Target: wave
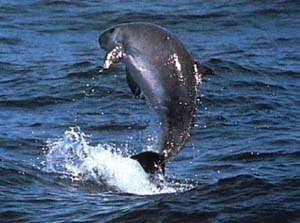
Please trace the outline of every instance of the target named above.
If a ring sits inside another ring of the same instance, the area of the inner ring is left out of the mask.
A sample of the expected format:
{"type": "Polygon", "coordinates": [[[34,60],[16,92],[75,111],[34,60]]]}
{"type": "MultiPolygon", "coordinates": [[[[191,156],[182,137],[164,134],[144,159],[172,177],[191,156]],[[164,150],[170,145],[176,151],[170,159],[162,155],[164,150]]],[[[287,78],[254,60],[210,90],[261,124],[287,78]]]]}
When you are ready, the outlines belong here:
{"type": "Polygon", "coordinates": [[[58,7],[73,6],[80,8],[83,8],[89,6],[86,3],[78,1],[73,1],[59,0],[49,1],[41,0],[36,2],[31,6],[51,6],[55,7],[56,6],[58,7]]]}
{"type": "MultiPolygon", "coordinates": [[[[71,102],[74,95],[71,97],[63,97],[65,98],[60,97],[42,96],[35,97],[27,99],[11,100],[0,100],[0,104],[1,106],[12,107],[32,108],[38,107],[45,106],[67,102],[71,102]]],[[[79,93],[77,96],[80,95],[79,93]]]]}
{"type": "Polygon", "coordinates": [[[227,156],[223,156],[220,160],[225,161],[237,161],[241,160],[249,162],[251,161],[255,162],[259,160],[263,160],[264,161],[268,159],[280,158],[285,157],[290,157],[295,158],[299,156],[300,154],[300,152],[299,151],[291,152],[287,153],[286,151],[266,152],[256,151],[250,151],[248,152],[244,152],[232,155],[227,156]]]}
{"type": "Polygon", "coordinates": [[[22,41],[20,38],[14,38],[0,37],[0,44],[10,45],[14,45],[14,46],[19,44],[23,42],[22,41]]]}
{"type": "Polygon", "coordinates": [[[92,126],[90,126],[86,129],[89,130],[95,130],[99,131],[108,130],[116,130],[114,131],[123,130],[144,130],[149,125],[146,125],[142,123],[131,123],[133,122],[127,123],[123,123],[125,122],[120,123],[114,122],[110,122],[112,123],[103,124],[99,124],[92,126]]]}
{"type": "Polygon", "coordinates": [[[169,182],[162,176],[158,176],[158,181],[152,182],[137,161],[131,159],[127,156],[131,153],[127,150],[121,153],[120,149],[107,144],[100,144],[96,146],[91,146],[84,133],[80,131],[79,127],[72,127],[64,133],[64,137],[57,140],[48,141],[46,156],[43,170],[47,172],[59,174],[63,177],[76,181],[82,182],[87,181],[97,182],[102,186],[107,188],[111,191],[116,191],[141,195],[168,193],[174,193],[179,191],[183,191],[193,186],[183,184],[179,187],[177,182],[172,185],[173,181],[169,182]]]}

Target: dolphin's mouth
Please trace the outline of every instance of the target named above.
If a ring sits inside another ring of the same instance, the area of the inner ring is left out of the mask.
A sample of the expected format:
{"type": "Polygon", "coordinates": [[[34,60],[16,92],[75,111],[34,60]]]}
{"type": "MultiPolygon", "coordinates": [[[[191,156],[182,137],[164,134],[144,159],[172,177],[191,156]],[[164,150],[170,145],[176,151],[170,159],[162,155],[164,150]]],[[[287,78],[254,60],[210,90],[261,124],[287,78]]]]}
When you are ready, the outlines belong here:
{"type": "Polygon", "coordinates": [[[114,63],[118,63],[123,56],[123,49],[122,45],[116,45],[112,50],[107,53],[105,59],[103,67],[105,69],[109,69],[112,65],[114,63]]]}

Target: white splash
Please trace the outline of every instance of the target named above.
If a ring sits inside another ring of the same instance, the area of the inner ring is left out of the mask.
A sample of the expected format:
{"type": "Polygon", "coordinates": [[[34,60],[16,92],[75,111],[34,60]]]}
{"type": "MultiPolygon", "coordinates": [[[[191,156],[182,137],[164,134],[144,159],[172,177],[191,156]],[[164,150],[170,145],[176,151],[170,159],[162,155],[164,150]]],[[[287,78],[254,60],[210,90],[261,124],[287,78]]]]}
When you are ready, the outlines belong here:
{"type": "Polygon", "coordinates": [[[58,173],[66,176],[70,176],[72,180],[91,180],[102,183],[104,185],[123,192],[144,195],[163,193],[172,193],[176,192],[175,188],[168,185],[165,179],[161,179],[159,186],[149,180],[149,176],[143,169],[137,161],[121,155],[121,153],[111,146],[103,145],[92,146],[87,142],[86,137],[77,126],[76,128],[71,128],[65,132],[64,137],[55,141],[48,143],[49,150],[46,155],[46,171],[58,173]]]}

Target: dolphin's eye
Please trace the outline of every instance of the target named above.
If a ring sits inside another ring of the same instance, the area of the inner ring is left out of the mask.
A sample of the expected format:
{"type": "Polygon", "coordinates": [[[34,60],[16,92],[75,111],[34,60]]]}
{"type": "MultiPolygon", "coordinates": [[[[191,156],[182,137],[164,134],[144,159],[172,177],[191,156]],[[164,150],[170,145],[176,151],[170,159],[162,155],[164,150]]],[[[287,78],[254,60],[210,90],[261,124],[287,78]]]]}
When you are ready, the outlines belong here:
{"type": "Polygon", "coordinates": [[[109,33],[113,33],[115,30],[115,28],[113,28],[109,30],[109,33]]]}

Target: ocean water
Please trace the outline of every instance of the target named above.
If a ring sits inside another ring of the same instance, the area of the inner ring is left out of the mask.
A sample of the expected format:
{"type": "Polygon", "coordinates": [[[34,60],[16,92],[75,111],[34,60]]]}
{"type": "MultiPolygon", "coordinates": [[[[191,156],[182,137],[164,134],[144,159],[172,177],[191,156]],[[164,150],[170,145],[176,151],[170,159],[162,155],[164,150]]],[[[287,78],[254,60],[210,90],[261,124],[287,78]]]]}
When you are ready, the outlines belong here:
{"type": "Polygon", "coordinates": [[[244,222],[281,223],[300,222],[300,29],[300,2],[286,0],[264,1],[241,0],[237,1],[92,1],[0,0],[0,222],[244,222]],[[131,154],[155,147],[156,133],[153,114],[144,97],[136,98],[132,95],[126,83],[124,67],[120,64],[100,75],[98,71],[103,62],[105,53],[98,45],[98,36],[105,29],[119,22],[150,22],[163,26],[179,38],[198,61],[214,69],[215,75],[205,77],[202,85],[199,89],[199,103],[192,135],[180,153],[166,165],[166,176],[161,178],[159,188],[148,180],[148,176],[135,161],[128,158],[131,154]]]}

